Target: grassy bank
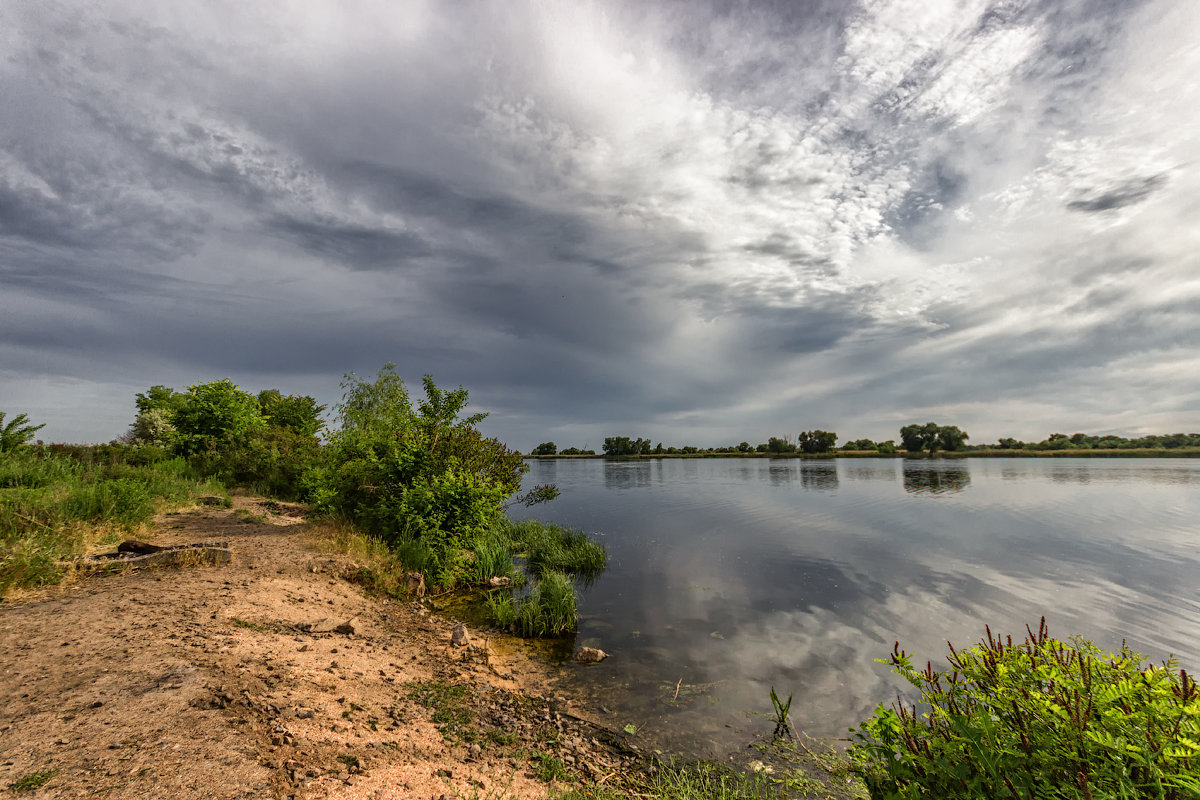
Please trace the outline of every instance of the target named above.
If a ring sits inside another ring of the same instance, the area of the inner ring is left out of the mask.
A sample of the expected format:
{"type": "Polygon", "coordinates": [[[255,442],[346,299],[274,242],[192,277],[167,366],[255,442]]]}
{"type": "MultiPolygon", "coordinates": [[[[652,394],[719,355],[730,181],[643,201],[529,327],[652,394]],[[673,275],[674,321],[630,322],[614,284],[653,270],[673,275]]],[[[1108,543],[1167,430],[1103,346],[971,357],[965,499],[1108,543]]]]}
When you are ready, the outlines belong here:
{"type": "Polygon", "coordinates": [[[69,572],[61,562],[141,529],[160,510],[190,502],[196,495],[226,494],[222,485],[200,479],[182,458],[164,458],[161,452],[147,454],[134,448],[77,448],[23,448],[0,457],[0,599],[14,591],[57,583],[69,572]]]}
{"type": "MultiPolygon", "coordinates": [[[[604,548],[581,531],[533,520],[512,521],[504,516],[463,553],[467,583],[457,587],[457,593],[470,595],[473,603],[484,612],[482,618],[488,624],[528,637],[555,637],[575,632],[577,625],[575,581],[588,582],[603,570],[608,560],[604,548]]],[[[351,579],[373,593],[398,598],[410,597],[415,583],[409,576],[419,572],[426,581],[432,565],[431,553],[418,537],[407,537],[389,543],[365,533],[343,520],[328,518],[326,523],[332,548],[363,562],[351,579]]]]}

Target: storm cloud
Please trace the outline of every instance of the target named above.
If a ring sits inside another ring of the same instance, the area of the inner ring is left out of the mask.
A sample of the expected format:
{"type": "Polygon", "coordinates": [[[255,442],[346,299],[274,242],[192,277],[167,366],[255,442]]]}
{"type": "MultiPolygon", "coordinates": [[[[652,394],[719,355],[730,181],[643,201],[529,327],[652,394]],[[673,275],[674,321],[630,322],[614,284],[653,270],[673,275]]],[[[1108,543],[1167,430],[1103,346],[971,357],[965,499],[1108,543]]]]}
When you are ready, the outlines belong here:
{"type": "Polygon", "coordinates": [[[133,416],[132,394],[158,382],[179,387],[229,376],[251,391],[270,386],[334,402],[342,373],[370,374],[390,360],[407,379],[466,385],[490,433],[524,449],[547,439],[578,445],[618,434],[709,446],[818,427],[849,437],[895,438],[899,425],[932,418],[970,430],[973,442],[1081,430],[1129,435],[1200,428],[1200,231],[1196,227],[1200,125],[1199,9],[1184,0],[1024,0],[686,3],[312,2],[284,9],[240,3],[65,2],[18,0],[0,6],[0,411],[29,413],[50,440],[104,441],[121,434],[133,416]]]}

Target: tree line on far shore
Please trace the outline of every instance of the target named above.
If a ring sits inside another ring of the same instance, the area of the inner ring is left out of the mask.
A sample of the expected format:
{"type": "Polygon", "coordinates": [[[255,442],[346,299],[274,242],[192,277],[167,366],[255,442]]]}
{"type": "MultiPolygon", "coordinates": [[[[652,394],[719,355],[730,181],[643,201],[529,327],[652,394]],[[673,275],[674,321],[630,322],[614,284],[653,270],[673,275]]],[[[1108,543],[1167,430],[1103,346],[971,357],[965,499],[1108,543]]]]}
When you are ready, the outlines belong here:
{"type": "MultiPolygon", "coordinates": [[[[956,426],[929,423],[906,425],[900,429],[900,445],[895,440],[875,441],[865,438],[847,441],[838,448],[836,433],[816,430],[770,438],[765,443],[753,444],[743,441],[735,445],[702,448],[697,446],[664,446],[662,442],[654,443],[650,439],[621,436],[605,437],[601,453],[606,456],[670,455],[787,454],[819,454],[836,452],[925,453],[1005,450],[1050,451],[1073,450],[1167,450],[1200,448],[1200,433],[1180,433],[1129,438],[1112,435],[1067,434],[1055,433],[1040,442],[1025,442],[1012,438],[1000,438],[996,444],[967,445],[969,434],[956,426]]],[[[535,456],[566,455],[597,455],[594,450],[570,447],[560,450],[553,441],[540,443],[529,452],[535,456]]]]}

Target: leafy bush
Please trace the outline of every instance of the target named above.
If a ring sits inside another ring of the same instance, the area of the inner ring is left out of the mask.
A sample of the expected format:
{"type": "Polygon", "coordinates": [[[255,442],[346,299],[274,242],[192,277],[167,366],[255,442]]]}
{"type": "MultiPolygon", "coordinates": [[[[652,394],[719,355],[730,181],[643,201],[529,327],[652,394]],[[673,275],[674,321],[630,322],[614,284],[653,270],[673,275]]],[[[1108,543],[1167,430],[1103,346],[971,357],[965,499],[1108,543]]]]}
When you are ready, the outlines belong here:
{"type": "MultiPolygon", "coordinates": [[[[469,400],[466,389],[441,390],[427,374],[423,381],[425,397],[414,406],[393,364],[386,364],[372,382],[351,375],[342,383],[345,394],[337,409],[342,426],[330,439],[324,463],[304,478],[311,502],[320,509],[337,511],[394,547],[412,549],[417,545],[427,580],[448,590],[468,577],[471,550],[499,520],[506,501],[520,489],[521,475],[528,470],[521,455],[494,439],[485,439],[474,427],[486,414],[461,416],[469,400]]],[[[532,503],[551,498],[554,492],[546,487],[537,487],[518,501],[532,503]]]]}
{"type": "Polygon", "coordinates": [[[899,702],[890,709],[880,706],[855,734],[855,751],[872,798],[1152,798],[1174,800],[1200,797],[1200,693],[1193,679],[1170,660],[1161,667],[1143,666],[1144,657],[1123,646],[1118,654],[1104,654],[1090,642],[1076,637],[1067,643],[1048,637],[1044,617],[1036,635],[1030,629],[1024,643],[994,638],[989,628],[985,641],[966,650],[951,649],[949,674],[916,669],[898,644],[889,660],[895,670],[918,689],[927,714],[899,702]]]}

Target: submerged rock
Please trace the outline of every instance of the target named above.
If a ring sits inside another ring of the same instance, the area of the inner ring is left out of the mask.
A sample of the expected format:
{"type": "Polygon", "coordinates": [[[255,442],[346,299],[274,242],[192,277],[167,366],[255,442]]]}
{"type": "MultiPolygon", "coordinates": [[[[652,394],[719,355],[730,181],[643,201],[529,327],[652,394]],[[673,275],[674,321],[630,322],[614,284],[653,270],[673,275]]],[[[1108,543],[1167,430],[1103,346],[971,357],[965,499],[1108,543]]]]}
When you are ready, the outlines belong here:
{"type": "Polygon", "coordinates": [[[579,663],[597,663],[607,658],[609,654],[599,648],[587,647],[582,647],[573,655],[573,660],[579,663]]]}

